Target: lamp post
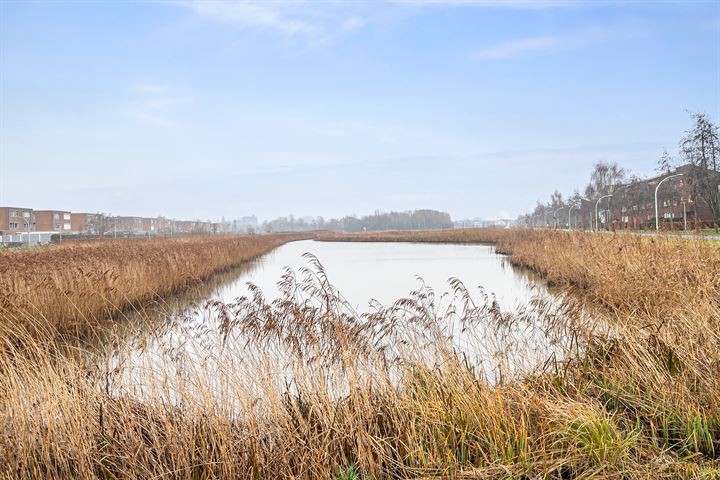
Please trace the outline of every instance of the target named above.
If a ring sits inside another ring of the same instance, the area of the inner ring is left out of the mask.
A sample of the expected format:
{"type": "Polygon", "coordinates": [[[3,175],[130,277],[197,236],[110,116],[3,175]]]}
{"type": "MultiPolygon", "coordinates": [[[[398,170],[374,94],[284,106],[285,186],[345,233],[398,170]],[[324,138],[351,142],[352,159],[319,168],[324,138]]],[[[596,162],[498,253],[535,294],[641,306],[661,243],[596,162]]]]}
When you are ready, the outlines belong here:
{"type": "Polygon", "coordinates": [[[551,213],[553,213],[553,211],[548,211],[550,212],[546,212],[544,216],[544,219],[546,227],[549,227],[549,222],[547,220],[547,215],[551,213]]]}
{"type": "Polygon", "coordinates": [[[595,207],[595,214],[596,212],[595,218],[596,226],[595,231],[599,231],[599,219],[598,206],[600,201],[606,198],[614,197],[613,196],[613,194],[609,194],[599,198],[596,202],[595,207]]]}
{"type": "Polygon", "coordinates": [[[655,206],[656,228],[656,232],[660,233],[659,232],[659,220],[658,197],[658,191],[661,184],[668,180],[677,177],[685,175],[679,172],[678,174],[671,175],[665,178],[658,183],[655,190],[654,201],[655,199],[655,206]]]}
{"type": "Polygon", "coordinates": [[[557,219],[557,212],[561,211],[564,207],[561,207],[559,208],[553,212],[553,216],[554,224],[555,229],[557,229],[558,224],[557,219]]]}
{"type": "MultiPolygon", "coordinates": [[[[592,200],[589,199],[578,195],[578,203],[576,206],[582,209],[582,201],[584,201],[589,202],[592,206],[592,200]]],[[[590,229],[592,230],[593,229],[593,225],[592,216],[590,219],[590,229]]],[[[576,228],[577,226],[577,218],[576,220],[576,228]]]]}
{"type": "MultiPolygon", "coordinates": [[[[571,215],[572,210],[576,207],[580,207],[581,205],[579,202],[578,204],[574,204],[569,207],[568,218],[568,227],[571,231],[572,230],[571,215]]],[[[576,223],[576,228],[577,226],[577,221],[576,223]]]]}
{"type": "Polygon", "coordinates": [[[683,197],[682,201],[683,209],[683,217],[684,231],[687,231],[687,218],[686,205],[686,201],[683,197]]]}

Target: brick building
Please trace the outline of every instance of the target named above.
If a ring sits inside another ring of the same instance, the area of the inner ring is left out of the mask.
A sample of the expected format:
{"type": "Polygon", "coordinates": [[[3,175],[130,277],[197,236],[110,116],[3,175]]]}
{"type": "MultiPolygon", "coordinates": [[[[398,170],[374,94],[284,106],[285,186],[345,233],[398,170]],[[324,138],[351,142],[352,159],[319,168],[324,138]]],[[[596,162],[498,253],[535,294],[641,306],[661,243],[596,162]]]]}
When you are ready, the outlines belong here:
{"type": "Polygon", "coordinates": [[[96,233],[96,222],[97,214],[89,213],[71,213],[71,228],[73,232],[78,233],[96,233]]]}
{"type": "MultiPolygon", "coordinates": [[[[671,172],[616,187],[611,191],[612,197],[601,200],[597,207],[600,229],[655,229],[655,189],[660,182],[673,175],[683,174],[662,182],[658,191],[658,212],[660,219],[660,228],[667,230],[679,230],[684,228],[686,223],[688,229],[707,227],[713,225],[712,211],[701,198],[697,198],[688,179],[695,167],[691,165],[684,165],[671,172]]],[[[596,201],[581,201],[581,207],[573,209],[572,218],[573,227],[588,228],[598,220],[595,215],[596,201]]],[[[560,226],[566,226],[568,219],[568,213],[565,209],[560,215],[560,226]]]]}
{"type": "Polygon", "coordinates": [[[113,230],[119,233],[143,233],[143,219],[140,217],[120,216],[116,216],[111,218],[111,222],[113,226],[113,230]]]}
{"type": "Polygon", "coordinates": [[[37,231],[46,232],[50,231],[55,232],[69,233],[72,232],[71,217],[71,212],[67,211],[47,210],[34,210],[37,231]]]}
{"type": "Polygon", "coordinates": [[[142,231],[145,233],[149,233],[151,234],[158,233],[158,218],[142,217],[142,231]]]}
{"type": "Polygon", "coordinates": [[[28,208],[10,207],[0,207],[0,234],[11,234],[36,230],[35,226],[34,213],[33,209],[28,208]]]}

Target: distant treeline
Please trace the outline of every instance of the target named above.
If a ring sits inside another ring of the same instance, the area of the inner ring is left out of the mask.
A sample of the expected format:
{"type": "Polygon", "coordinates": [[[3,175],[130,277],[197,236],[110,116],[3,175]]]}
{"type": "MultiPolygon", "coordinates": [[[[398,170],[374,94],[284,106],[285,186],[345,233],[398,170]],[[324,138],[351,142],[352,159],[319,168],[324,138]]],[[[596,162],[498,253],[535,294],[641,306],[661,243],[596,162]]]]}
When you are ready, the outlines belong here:
{"type": "Polygon", "coordinates": [[[262,230],[266,232],[297,231],[323,230],[352,232],[363,231],[398,230],[412,230],[452,228],[452,221],[449,213],[428,209],[422,209],[413,211],[384,213],[376,212],[371,215],[361,217],[349,216],[338,219],[332,219],[326,220],[322,217],[303,217],[297,218],[291,215],[286,217],[280,217],[271,221],[267,221],[262,224],[262,230]]]}

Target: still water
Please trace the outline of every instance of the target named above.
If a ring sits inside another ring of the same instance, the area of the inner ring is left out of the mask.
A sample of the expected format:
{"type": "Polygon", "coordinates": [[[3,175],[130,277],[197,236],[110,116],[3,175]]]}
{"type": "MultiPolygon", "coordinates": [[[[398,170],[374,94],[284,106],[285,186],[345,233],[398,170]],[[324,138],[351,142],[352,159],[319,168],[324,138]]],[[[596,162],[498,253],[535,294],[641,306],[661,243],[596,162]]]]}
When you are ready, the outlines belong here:
{"type": "Polygon", "coordinates": [[[278,297],[277,283],[288,267],[296,271],[309,266],[309,260],[302,255],[308,252],[316,256],[325,270],[329,280],[355,309],[361,312],[367,310],[372,299],[385,305],[404,297],[421,286],[421,280],[439,295],[449,290],[448,280],[453,277],[461,280],[470,291],[480,286],[489,294],[494,294],[502,309],[510,311],[527,304],[533,296],[546,292],[545,285],[529,272],[513,267],[505,256],[496,254],[494,246],[389,242],[324,242],[309,240],[285,244],[263,257],[236,278],[213,291],[207,298],[229,302],[248,293],[248,281],[258,286],[269,300],[278,297]]]}
{"type": "MultiPolygon", "coordinates": [[[[161,388],[160,396],[176,401],[185,392],[235,392],[220,397],[232,397],[239,391],[267,392],[269,383],[279,388],[294,378],[310,378],[295,354],[280,340],[256,344],[256,338],[275,338],[307,320],[302,315],[268,337],[263,337],[264,320],[258,320],[258,330],[234,329],[241,332],[229,339],[223,333],[222,304],[232,305],[240,297],[252,297],[251,284],[259,287],[268,303],[282,297],[278,283],[289,268],[303,277],[302,270],[312,266],[305,253],[313,254],[322,266],[329,281],[346,300],[344,311],[359,323],[370,322],[379,305],[388,306],[399,299],[410,297],[413,291],[434,292],[430,325],[415,321],[412,314],[396,313],[399,331],[383,340],[385,346],[398,358],[431,365],[439,359],[437,352],[448,345],[480,374],[491,380],[501,374],[525,371],[543,363],[556,349],[557,343],[546,338],[537,314],[527,315],[527,308],[541,299],[553,303],[553,297],[544,283],[531,273],[514,267],[505,256],[497,254],[493,246],[413,243],[322,242],[309,240],[285,244],[248,265],[217,277],[193,298],[168,303],[160,321],[146,322],[150,327],[136,331],[122,352],[114,357],[106,369],[120,372],[117,379],[117,391],[143,395],[161,388]],[[490,309],[480,308],[467,313],[468,302],[453,295],[450,278],[458,278],[472,295],[472,305],[493,305],[490,309]]],[[[248,315],[248,310],[234,311],[230,318],[263,318],[261,309],[248,315]]],[[[323,329],[322,316],[305,325],[305,333],[323,329]]],[[[326,340],[321,339],[308,348],[325,348],[326,340]]],[[[335,385],[332,390],[337,393],[343,389],[335,385]]]]}

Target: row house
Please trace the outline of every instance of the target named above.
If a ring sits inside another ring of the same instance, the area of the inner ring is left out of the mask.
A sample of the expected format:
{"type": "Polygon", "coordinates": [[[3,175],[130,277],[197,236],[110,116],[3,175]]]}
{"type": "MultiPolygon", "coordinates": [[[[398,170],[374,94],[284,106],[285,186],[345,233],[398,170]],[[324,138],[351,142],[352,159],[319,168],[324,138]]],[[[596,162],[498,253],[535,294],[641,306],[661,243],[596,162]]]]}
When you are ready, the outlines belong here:
{"type": "Polygon", "coordinates": [[[114,216],[106,217],[99,213],[75,212],[56,210],[34,210],[30,208],[8,207],[0,207],[0,234],[8,235],[29,232],[50,232],[88,234],[94,235],[106,233],[167,235],[200,234],[221,234],[233,232],[233,222],[216,222],[193,220],[189,221],[179,220],[172,220],[161,216],[157,217],[114,216]]]}
{"type": "Polygon", "coordinates": [[[34,212],[32,208],[6,207],[0,207],[0,234],[12,234],[32,231],[36,231],[35,225],[34,212]]]}
{"type": "Polygon", "coordinates": [[[158,218],[152,218],[142,217],[142,231],[145,233],[149,233],[151,234],[159,232],[158,227],[158,218]]]}
{"type": "Polygon", "coordinates": [[[690,165],[684,165],[671,172],[660,175],[618,188],[615,195],[611,200],[615,207],[610,209],[607,219],[610,227],[624,229],[655,228],[655,190],[659,183],[663,182],[658,191],[658,215],[661,229],[672,230],[684,229],[686,223],[688,228],[693,228],[707,226],[712,224],[712,212],[708,205],[701,199],[696,198],[691,184],[688,178],[695,166],[690,165]],[[672,178],[667,178],[678,174],[683,175],[672,178]]]}
{"type": "Polygon", "coordinates": [[[172,229],[171,234],[189,234],[195,232],[196,225],[196,221],[172,220],[172,229]]]}
{"type": "Polygon", "coordinates": [[[97,214],[91,213],[71,213],[71,230],[76,233],[97,234],[97,214]]]}
{"type": "Polygon", "coordinates": [[[116,216],[111,219],[113,226],[113,230],[117,232],[128,233],[143,233],[143,221],[142,217],[124,216],[116,216]]]}
{"type": "Polygon", "coordinates": [[[686,223],[688,229],[712,225],[712,211],[702,199],[696,198],[688,178],[695,166],[684,165],[671,172],[616,187],[611,191],[612,197],[604,199],[597,205],[597,219],[596,215],[596,202],[582,200],[580,207],[574,209],[569,219],[567,210],[560,213],[559,226],[565,227],[570,219],[572,228],[588,228],[599,220],[600,228],[611,229],[655,229],[655,189],[659,183],[669,177],[679,173],[683,175],[671,178],[663,182],[658,191],[658,212],[660,219],[660,229],[677,230],[685,228],[686,223]]]}
{"type": "Polygon", "coordinates": [[[72,232],[71,212],[67,211],[49,210],[34,210],[37,231],[46,232],[55,232],[68,233],[72,232]]]}

